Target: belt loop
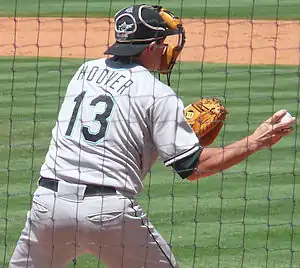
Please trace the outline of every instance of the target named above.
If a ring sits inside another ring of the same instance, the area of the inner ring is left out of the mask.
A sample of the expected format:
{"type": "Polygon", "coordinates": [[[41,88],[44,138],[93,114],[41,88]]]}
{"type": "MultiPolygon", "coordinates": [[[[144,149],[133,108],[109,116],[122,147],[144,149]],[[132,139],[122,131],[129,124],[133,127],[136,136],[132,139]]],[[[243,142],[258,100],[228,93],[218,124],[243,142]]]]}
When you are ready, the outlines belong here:
{"type": "Polygon", "coordinates": [[[57,187],[57,196],[64,199],[72,201],[79,201],[83,200],[85,195],[85,191],[87,186],[82,184],[74,184],[63,181],[59,181],[57,187]]]}

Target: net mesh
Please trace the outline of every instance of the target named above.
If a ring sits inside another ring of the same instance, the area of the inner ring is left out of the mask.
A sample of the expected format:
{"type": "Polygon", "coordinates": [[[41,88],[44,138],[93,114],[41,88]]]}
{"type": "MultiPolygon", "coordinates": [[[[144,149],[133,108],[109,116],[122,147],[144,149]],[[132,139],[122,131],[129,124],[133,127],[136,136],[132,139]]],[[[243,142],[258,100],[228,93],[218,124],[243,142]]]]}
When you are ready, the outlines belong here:
{"type": "MultiPolygon", "coordinates": [[[[64,0],[47,2],[42,0],[28,1],[15,0],[4,4],[0,11],[1,98],[0,129],[1,144],[0,167],[1,184],[0,189],[1,208],[0,257],[0,267],[7,267],[28,215],[40,170],[49,146],[52,128],[56,121],[69,80],[80,65],[89,59],[101,57],[105,49],[114,42],[113,15],[118,9],[138,2],[119,3],[112,1],[107,2],[64,0]]],[[[208,178],[191,183],[180,179],[178,175],[158,162],[144,179],[144,189],[138,199],[152,223],[167,241],[181,267],[298,267],[300,261],[299,172],[299,129],[296,123],[293,133],[271,149],[263,150],[248,158],[237,166],[208,178]]],[[[213,146],[224,146],[250,134],[258,124],[280,109],[285,108],[295,116],[299,115],[300,69],[300,33],[299,3],[295,1],[261,1],[226,1],[221,3],[216,0],[188,1],[174,1],[174,12],[182,17],[187,33],[187,43],[172,74],[172,88],[188,104],[200,97],[218,97],[229,110],[229,117],[213,146]]],[[[97,256],[80,255],[75,234],[74,254],[67,267],[106,267],[101,260],[101,249],[97,256]]],[[[160,4],[173,10],[169,2],[155,2],[150,4],[160,4]]],[[[52,243],[55,249],[55,238],[52,243]]]]}

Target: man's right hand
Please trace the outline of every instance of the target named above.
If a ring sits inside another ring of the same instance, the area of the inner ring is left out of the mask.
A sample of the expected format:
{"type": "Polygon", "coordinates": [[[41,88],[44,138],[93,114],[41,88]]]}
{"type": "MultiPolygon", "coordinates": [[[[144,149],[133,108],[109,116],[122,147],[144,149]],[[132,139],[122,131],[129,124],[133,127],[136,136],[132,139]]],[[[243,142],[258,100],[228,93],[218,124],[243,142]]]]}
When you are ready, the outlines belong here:
{"type": "Polygon", "coordinates": [[[296,117],[292,117],[285,122],[281,122],[281,120],[287,112],[286,110],[280,110],[272,115],[272,116],[261,124],[249,137],[249,142],[255,143],[258,149],[270,147],[277,143],[281,138],[288,135],[292,133],[293,129],[293,125],[296,121],[296,117]]]}

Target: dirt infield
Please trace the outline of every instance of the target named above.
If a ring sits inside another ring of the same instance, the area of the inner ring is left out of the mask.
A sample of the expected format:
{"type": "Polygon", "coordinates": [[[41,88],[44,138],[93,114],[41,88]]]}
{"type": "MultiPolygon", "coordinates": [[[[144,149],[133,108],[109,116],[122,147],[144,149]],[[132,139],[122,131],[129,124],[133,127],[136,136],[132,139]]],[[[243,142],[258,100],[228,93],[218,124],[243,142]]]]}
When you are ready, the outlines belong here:
{"type": "MultiPolygon", "coordinates": [[[[288,64],[299,65],[300,59],[300,21],[275,21],[221,20],[195,20],[187,19],[183,21],[187,34],[187,41],[186,46],[181,56],[181,61],[201,61],[218,63],[227,62],[238,64],[288,64]]],[[[113,19],[90,18],[86,20],[79,18],[6,18],[0,18],[0,56],[22,56],[75,57],[100,58],[107,45],[114,43],[113,26],[113,19]]]]}

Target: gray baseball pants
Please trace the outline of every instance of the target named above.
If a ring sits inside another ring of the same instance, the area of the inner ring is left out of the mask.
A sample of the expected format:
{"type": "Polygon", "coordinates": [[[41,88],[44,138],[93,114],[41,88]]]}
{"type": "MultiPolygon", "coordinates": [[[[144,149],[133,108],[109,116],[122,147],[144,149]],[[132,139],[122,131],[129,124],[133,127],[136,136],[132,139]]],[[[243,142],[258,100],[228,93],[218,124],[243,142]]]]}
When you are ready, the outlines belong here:
{"type": "Polygon", "coordinates": [[[161,268],[178,267],[167,243],[148,220],[140,205],[135,201],[119,193],[86,197],[84,196],[85,186],[59,182],[57,193],[39,185],[34,195],[31,209],[27,214],[27,218],[25,226],[18,241],[9,265],[10,268],[61,268],[66,267],[67,263],[86,253],[92,254],[98,258],[110,268],[161,268]]]}

